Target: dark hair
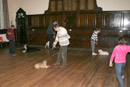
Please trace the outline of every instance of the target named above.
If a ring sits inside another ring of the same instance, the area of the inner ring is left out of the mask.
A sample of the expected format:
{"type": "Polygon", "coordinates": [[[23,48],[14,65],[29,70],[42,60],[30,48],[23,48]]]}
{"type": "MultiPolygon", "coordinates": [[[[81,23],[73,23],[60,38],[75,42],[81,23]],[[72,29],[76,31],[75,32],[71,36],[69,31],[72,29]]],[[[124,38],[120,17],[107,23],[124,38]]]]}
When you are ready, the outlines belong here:
{"type": "Polygon", "coordinates": [[[11,27],[14,27],[14,25],[11,25],[11,27]]]}
{"type": "Polygon", "coordinates": [[[54,24],[54,28],[61,27],[57,24],[54,24]]]}
{"type": "Polygon", "coordinates": [[[97,27],[99,28],[96,28],[96,31],[101,31],[101,28],[97,27]]]}
{"type": "Polygon", "coordinates": [[[118,43],[119,44],[123,45],[127,45],[128,43],[128,38],[125,36],[123,36],[119,38],[118,43]]]}

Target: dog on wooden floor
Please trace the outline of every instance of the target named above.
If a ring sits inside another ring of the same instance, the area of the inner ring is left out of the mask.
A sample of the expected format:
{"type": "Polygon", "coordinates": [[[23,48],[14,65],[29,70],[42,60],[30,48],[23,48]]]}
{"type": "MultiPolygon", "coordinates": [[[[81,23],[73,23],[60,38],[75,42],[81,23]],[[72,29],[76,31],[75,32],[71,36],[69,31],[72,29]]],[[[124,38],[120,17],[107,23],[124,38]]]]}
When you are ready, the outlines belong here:
{"type": "MultiPolygon", "coordinates": [[[[49,48],[49,45],[50,41],[49,41],[45,44],[45,48],[49,48]]],[[[52,49],[53,49],[53,48],[52,47],[52,49]]]]}
{"type": "Polygon", "coordinates": [[[101,49],[98,50],[100,56],[101,55],[109,55],[109,52],[105,51],[104,51],[101,49]]]}
{"type": "Polygon", "coordinates": [[[29,52],[33,52],[40,51],[43,50],[37,47],[34,47],[30,46],[27,44],[24,45],[24,50],[22,52],[24,53],[29,52]]]}
{"type": "Polygon", "coordinates": [[[49,68],[49,65],[47,65],[47,60],[42,61],[41,63],[37,63],[33,66],[37,69],[44,68],[49,68]]]}
{"type": "Polygon", "coordinates": [[[45,48],[49,48],[49,42],[50,44],[49,40],[45,45],[45,48]]]}

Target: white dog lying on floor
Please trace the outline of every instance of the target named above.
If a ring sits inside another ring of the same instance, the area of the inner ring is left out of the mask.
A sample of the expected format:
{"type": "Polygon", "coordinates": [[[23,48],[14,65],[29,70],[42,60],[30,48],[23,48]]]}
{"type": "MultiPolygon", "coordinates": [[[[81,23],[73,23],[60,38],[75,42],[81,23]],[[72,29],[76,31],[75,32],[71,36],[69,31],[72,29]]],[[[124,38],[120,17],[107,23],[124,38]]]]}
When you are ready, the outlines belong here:
{"type": "Polygon", "coordinates": [[[100,56],[101,55],[109,55],[109,52],[105,51],[104,51],[101,49],[98,50],[100,56]]]}
{"type": "Polygon", "coordinates": [[[49,65],[47,65],[47,60],[44,60],[44,61],[40,63],[37,63],[33,66],[37,69],[44,68],[49,68],[49,65]]]}

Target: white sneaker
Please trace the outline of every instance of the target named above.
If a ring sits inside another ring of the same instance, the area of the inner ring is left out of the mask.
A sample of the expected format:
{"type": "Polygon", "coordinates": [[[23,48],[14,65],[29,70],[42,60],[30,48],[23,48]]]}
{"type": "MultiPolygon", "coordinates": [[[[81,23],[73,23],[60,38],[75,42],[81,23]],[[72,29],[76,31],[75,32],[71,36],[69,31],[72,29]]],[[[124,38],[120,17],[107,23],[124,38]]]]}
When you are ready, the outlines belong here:
{"type": "Polygon", "coordinates": [[[92,55],[97,55],[97,53],[93,52],[92,55]]]}
{"type": "Polygon", "coordinates": [[[124,75],[122,75],[122,79],[124,79],[124,75]]]}

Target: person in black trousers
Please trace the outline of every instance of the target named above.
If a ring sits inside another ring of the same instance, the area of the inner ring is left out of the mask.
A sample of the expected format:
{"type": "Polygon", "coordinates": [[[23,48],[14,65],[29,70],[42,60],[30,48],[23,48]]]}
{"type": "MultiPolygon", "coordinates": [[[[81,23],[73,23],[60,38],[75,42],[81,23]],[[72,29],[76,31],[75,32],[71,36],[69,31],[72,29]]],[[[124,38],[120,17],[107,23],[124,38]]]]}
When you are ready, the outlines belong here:
{"type": "Polygon", "coordinates": [[[53,47],[53,37],[55,33],[55,32],[54,28],[53,28],[56,23],[57,25],[57,22],[55,20],[54,22],[50,24],[47,30],[47,34],[49,42],[49,49],[52,49],[53,47]]]}

